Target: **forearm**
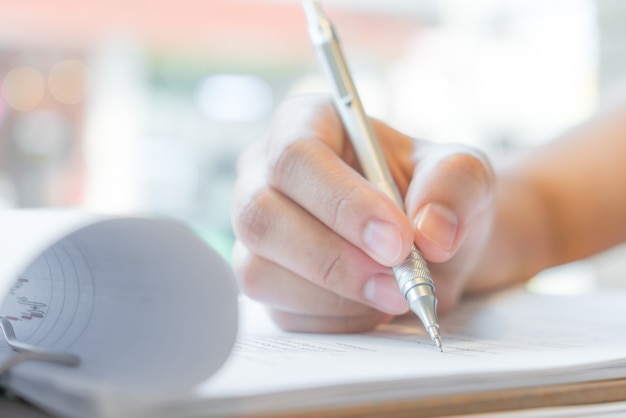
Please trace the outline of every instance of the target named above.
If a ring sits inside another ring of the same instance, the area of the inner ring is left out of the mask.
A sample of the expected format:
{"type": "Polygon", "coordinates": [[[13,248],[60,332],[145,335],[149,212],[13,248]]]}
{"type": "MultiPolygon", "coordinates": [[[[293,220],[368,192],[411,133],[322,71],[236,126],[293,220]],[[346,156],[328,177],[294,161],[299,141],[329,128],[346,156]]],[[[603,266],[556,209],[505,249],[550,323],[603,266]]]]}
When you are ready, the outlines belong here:
{"type": "Polygon", "coordinates": [[[592,255],[626,239],[626,101],[601,114],[555,141],[497,169],[496,216],[490,242],[474,275],[472,290],[480,290],[529,278],[542,269],[592,255]]]}
{"type": "Polygon", "coordinates": [[[549,219],[542,200],[532,183],[528,182],[521,173],[509,166],[498,170],[495,198],[496,214],[490,237],[468,284],[467,292],[480,292],[502,287],[527,280],[538,272],[552,264],[555,257],[553,253],[555,247],[549,219]]]}

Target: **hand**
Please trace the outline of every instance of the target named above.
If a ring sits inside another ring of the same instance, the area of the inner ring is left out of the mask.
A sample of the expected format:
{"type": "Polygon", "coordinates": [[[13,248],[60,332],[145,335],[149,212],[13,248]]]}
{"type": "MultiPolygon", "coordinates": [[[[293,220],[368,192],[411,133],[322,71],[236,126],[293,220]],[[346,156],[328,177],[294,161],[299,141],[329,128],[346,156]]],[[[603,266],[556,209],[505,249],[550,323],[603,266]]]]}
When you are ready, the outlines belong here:
{"type": "Polygon", "coordinates": [[[450,310],[461,296],[488,237],[493,218],[493,173],[487,160],[478,152],[460,146],[438,145],[412,139],[379,122],[373,123],[395,182],[405,199],[406,213],[359,174],[359,165],[330,100],[323,96],[302,96],[287,101],[278,111],[267,137],[249,147],[240,157],[232,211],[233,226],[237,238],[233,251],[233,265],[242,289],[246,294],[268,306],[275,321],[286,330],[313,332],[354,332],[366,330],[407,311],[408,306],[397,286],[390,267],[401,262],[408,254],[413,241],[422,250],[434,277],[440,313],[450,310]]]}

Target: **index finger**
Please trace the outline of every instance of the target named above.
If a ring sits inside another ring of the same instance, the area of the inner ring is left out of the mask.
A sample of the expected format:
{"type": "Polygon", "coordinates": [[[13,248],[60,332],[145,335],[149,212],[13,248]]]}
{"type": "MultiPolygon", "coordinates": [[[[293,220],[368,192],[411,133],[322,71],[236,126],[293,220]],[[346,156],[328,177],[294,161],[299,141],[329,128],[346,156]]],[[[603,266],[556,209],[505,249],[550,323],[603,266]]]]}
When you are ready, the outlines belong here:
{"type": "Polygon", "coordinates": [[[266,151],[269,167],[269,184],[298,204],[338,234],[362,250],[379,263],[389,266],[398,264],[408,253],[413,242],[413,232],[408,218],[394,202],[378,190],[353,168],[354,156],[341,124],[329,99],[317,97],[305,97],[288,102],[280,110],[266,151]]]}

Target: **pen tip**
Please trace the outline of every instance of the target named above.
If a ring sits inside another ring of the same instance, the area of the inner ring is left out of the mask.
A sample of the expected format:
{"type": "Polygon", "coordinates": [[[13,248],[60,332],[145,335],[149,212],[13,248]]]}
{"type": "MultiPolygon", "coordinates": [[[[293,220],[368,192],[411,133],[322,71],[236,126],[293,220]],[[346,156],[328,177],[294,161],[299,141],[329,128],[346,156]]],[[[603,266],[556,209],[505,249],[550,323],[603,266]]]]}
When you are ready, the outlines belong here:
{"type": "Polygon", "coordinates": [[[440,350],[440,352],[444,352],[443,351],[441,340],[439,337],[437,337],[434,339],[437,346],[440,350]]]}

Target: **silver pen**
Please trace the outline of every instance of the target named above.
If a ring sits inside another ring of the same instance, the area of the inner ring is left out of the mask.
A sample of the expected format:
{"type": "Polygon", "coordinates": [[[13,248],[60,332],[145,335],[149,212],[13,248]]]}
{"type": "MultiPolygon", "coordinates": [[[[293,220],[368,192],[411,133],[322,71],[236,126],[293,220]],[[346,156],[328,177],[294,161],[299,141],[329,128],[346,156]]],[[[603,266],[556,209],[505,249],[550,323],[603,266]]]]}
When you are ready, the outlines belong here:
{"type": "MultiPolygon", "coordinates": [[[[325,15],[318,1],[314,0],[303,0],[303,6],[307,19],[310,37],[325,72],[332,85],[335,106],[347,132],[366,178],[380,190],[392,199],[404,210],[403,201],[390,173],[377,139],[366,115],[345,62],[333,25],[325,15]]],[[[419,317],[431,338],[443,352],[436,311],[437,300],[434,294],[434,285],[427,265],[420,251],[413,245],[409,256],[400,264],[392,268],[399,287],[413,312],[419,317]]]]}

